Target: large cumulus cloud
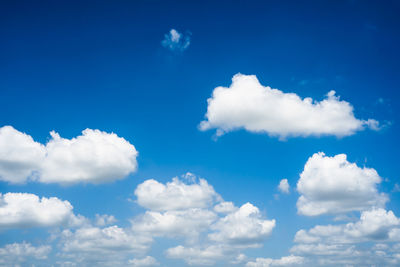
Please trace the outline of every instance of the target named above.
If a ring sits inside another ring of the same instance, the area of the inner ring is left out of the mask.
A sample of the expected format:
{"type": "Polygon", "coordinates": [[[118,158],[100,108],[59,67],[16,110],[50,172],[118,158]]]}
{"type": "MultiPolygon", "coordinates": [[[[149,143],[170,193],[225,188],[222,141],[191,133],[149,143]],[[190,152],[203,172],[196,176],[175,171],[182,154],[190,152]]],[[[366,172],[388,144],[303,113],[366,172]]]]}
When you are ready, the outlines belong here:
{"type": "Polygon", "coordinates": [[[316,101],[309,97],[303,99],[295,93],[288,93],[266,86],[261,85],[255,75],[247,75],[237,74],[233,77],[231,87],[218,87],[213,90],[212,97],[207,100],[208,104],[205,120],[200,123],[200,130],[217,129],[217,135],[240,129],[244,129],[251,132],[264,133],[282,138],[294,136],[312,136],[331,135],[339,137],[348,136],[367,127],[378,129],[380,124],[374,119],[365,120],[357,119],[354,115],[352,105],[336,96],[334,91],[330,91],[324,100],[316,101]]]}
{"type": "Polygon", "coordinates": [[[351,211],[360,211],[369,209],[373,207],[379,208],[384,206],[388,199],[386,195],[378,192],[377,186],[382,180],[375,169],[364,167],[360,168],[354,163],[348,162],[346,154],[341,154],[331,157],[327,156],[323,153],[317,153],[308,159],[297,185],[297,190],[301,195],[298,200],[297,204],[298,212],[303,215],[314,216],[324,214],[334,214],[343,213],[351,211]]]}
{"type": "Polygon", "coordinates": [[[15,129],[10,126],[5,126],[0,129],[0,180],[6,181],[12,183],[24,183],[30,180],[35,180],[44,183],[53,183],[70,184],[82,182],[87,183],[99,183],[110,182],[118,179],[122,179],[137,169],[137,163],[136,158],[138,154],[134,146],[124,139],[113,133],[107,133],[102,131],[89,129],[84,130],[81,135],[71,139],[62,138],[59,134],[53,131],[50,133],[51,139],[44,145],[34,141],[32,137],[15,129]]]}

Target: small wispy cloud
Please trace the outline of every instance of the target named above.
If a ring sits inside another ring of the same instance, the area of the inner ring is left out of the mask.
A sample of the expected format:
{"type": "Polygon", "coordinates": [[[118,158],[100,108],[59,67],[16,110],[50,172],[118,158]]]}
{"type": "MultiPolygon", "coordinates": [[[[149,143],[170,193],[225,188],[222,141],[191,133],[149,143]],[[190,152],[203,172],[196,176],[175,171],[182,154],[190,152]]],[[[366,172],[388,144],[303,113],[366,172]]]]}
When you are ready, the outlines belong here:
{"type": "Polygon", "coordinates": [[[289,194],[290,190],[290,187],[287,179],[282,179],[279,184],[278,186],[278,190],[282,193],[289,194]]]}
{"type": "Polygon", "coordinates": [[[161,42],[164,47],[172,51],[183,51],[187,49],[189,47],[191,39],[191,34],[192,33],[188,32],[185,34],[181,33],[174,29],[171,29],[168,33],[164,35],[164,40],[161,42]]]}

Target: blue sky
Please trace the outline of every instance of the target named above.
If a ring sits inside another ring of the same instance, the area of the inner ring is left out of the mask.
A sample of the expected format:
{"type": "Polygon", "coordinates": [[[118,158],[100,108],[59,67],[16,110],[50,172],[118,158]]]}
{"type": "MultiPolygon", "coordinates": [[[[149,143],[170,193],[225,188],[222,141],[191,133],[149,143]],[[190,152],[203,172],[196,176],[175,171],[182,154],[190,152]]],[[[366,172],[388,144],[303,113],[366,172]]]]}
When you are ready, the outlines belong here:
{"type": "Polygon", "coordinates": [[[0,261],[5,266],[94,266],[186,266],[190,265],[233,266],[340,266],[397,265],[400,261],[400,193],[398,176],[399,110],[397,103],[399,78],[399,4],[394,1],[264,1],[57,1],[34,3],[27,1],[9,1],[3,3],[0,13],[0,128],[0,261]],[[335,230],[330,239],[322,236],[314,227],[329,225],[335,230]],[[290,187],[289,194],[278,189],[281,179],[287,179],[290,187]],[[170,226],[153,225],[155,216],[161,216],[160,222],[167,224],[168,218],[175,220],[170,226]],[[56,209],[35,198],[55,198],[56,209]],[[223,212],[215,206],[230,201],[235,205],[223,212]],[[109,217],[109,223],[96,221],[96,214],[109,217]],[[302,196],[313,209],[302,207],[302,196]],[[51,130],[57,132],[63,139],[49,135],[51,130]],[[208,129],[200,127],[202,120],[208,123],[208,129]],[[140,195],[146,184],[151,189],[140,195]],[[92,243],[85,236],[90,230],[92,243]],[[164,186],[164,192],[153,191],[164,186]],[[105,255],[95,260],[92,255],[105,255]],[[306,172],[307,165],[315,171],[306,172]]]}

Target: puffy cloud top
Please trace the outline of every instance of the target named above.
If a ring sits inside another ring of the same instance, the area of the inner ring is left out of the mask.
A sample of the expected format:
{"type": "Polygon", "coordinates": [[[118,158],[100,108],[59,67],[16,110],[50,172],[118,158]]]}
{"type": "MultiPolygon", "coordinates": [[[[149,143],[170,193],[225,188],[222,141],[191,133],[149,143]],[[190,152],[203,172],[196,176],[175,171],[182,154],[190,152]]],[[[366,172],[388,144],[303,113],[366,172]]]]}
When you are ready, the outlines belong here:
{"type": "Polygon", "coordinates": [[[111,132],[111,134],[97,130],[85,129],[82,134],[76,138],[68,139],[61,138],[57,133],[51,132],[52,139],[46,144],[47,156],[42,168],[40,181],[47,183],[55,182],[62,183],[67,183],[86,182],[97,183],[108,182],[126,177],[127,175],[136,170],[137,166],[136,158],[138,154],[134,146],[122,138],[111,132]]]}
{"type": "Polygon", "coordinates": [[[290,251],[295,254],[309,257],[311,262],[318,262],[317,266],[334,266],[346,264],[350,264],[353,266],[364,266],[372,264],[379,266],[398,266],[399,262],[398,251],[394,245],[391,249],[386,245],[390,242],[398,242],[399,240],[396,234],[399,231],[400,219],[396,217],[392,211],[387,211],[383,209],[373,209],[368,211],[362,211],[359,221],[335,225],[318,225],[308,230],[300,230],[296,233],[294,242],[299,243],[292,247],[290,251]],[[368,249],[366,247],[370,245],[368,249]]]}
{"type": "Polygon", "coordinates": [[[74,215],[72,205],[67,201],[63,201],[55,197],[49,198],[44,197],[40,198],[34,194],[22,193],[7,193],[3,195],[0,193],[0,228],[16,228],[39,227],[80,224],[82,219],[74,215]]]}
{"type": "Polygon", "coordinates": [[[303,99],[294,93],[287,93],[261,85],[255,75],[247,75],[237,74],[233,77],[231,87],[218,87],[213,90],[212,97],[207,100],[208,104],[206,119],[200,123],[200,130],[217,129],[217,136],[238,129],[244,129],[251,132],[265,133],[282,138],[293,136],[310,136],[333,135],[339,137],[351,135],[369,125],[373,129],[378,129],[378,122],[371,119],[364,121],[354,117],[352,105],[345,101],[341,101],[332,90],[327,94],[327,98],[319,102],[308,97],[303,99]]]}
{"type": "Polygon", "coordinates": [[[308,159],[297,185],[297,190],[301,195],[298,200],[297,204],[298,212],[303,215],[314,216],[324,214],[344,213],[345,212],[366,210],[372,207],[383,207],[388,199],[386,195],[378,192],[376,185],[382,180],[375,169],[365,167],[361,168],[354,163],[348,162],[345,154],[340,154],[330,158],[323,153],[317,153],[308,159]]]}
{"type": "Polygon", "coordinates": [[[0,180],[1,180],[13,183],[24,183],[27,179],[31,177],[34,171],[38,171],[38,168],[44,159],[46,154],[46,150],[44,146],[34,141],[32,137],[16,130],[10,126],[5,126],[0,128],[0,180]]]}
{"type": "Polygon", "coordinates": [[[218,212],[219,213],[229,213],[233,212],[237,210],[237,207],[234,206],[233,202],[221,202],[214,207],[214,211],[218,212]]]}
{"type": "Polygon", "coordinates": [[[202,265],[211,265],[220,260],[229,259],[233,262],[243,258],[240,252],[245,249],[259,247],[267,238],[275,226],[275,220],[266,220],[257,207],[249,203],[237,207],[231,202],[224,201],[204,179],[199,179],[193,174],[185,174],[182,180],[176,177],[164,184],[153,180],[148,180],[139,185],[135,192],[138,204],[148,209],[144,214],[132,220],[132,232],[147,236],[178,237],[185,239],[185,246],[181,245],[167,249],[166,255],[171,258],[179,258],[185,260],[187,264],[202,265]]]}
{"type": "Polygon", "coordinates": [[[387,211],[383,209],[372,209],[374,210],[366,211],[362,212],[359,221],[355,223],[349,223],[346,225],[345,232],[350,236],[354,238],[358,238],[362,237],[379,240],[389,238],[389,231],[394,227],[400,225],[400,219],[396,217],[392,211],[387,211]]]}
{"type": "Polygon", "coordinates": [[[176,210],[192,208],[204,208],[211,204],[215,199],[219,197],[211,185],[208,184],[207,181],[203,179],[199,179],[198,183],[187,184],[177,178],[173,178],[171,182],[166,183],[165,185],[153,179],[147,180],[138,186],[135,192],[138,204],[144,207],[152,210],[161,211],[176,210]]]}
{"type": "Polygon", "coordinates": [[[102,131],[88,129],[84,130],[80,136],[70,139],[61,138],[60,135],[53,131],[51,133],[51,138],[47,144],[43,145],[35,141],[28,135],[20,132],[9,126],[5,126],[0,129],[0,180],[6,181],[12,183],[23,183],[30,179],[39,181],[45,183],[56,183],[69,184],[81,182],[88,183],[98,183],[109,182],[123,178],[137,169],[137,163],[136,158],[138,154],[134,146],[124,139],[113,133],[110,134],[102,131]]]}
{"type": "Polygon", "coordinates": [[[217,216],[212,212],[206,209],[190,208],[191,209],[184,210],[160,212],[154,211],[148,211],[142,216],[133,221],[132,228],[135,232],[150,234],[156,236],[182,236],[188,239],[197,237],[201,231],[208,230],[209,226],[216,220],[217,216]]]}
{"type": "Polygon", "coordinates": [[[396,217],[392,211],[387,211],[383,209],[374,209],[362,212],[360,218],[357,222],[351,222],[346,224],[332,225],[318,225],[307,231],[303,230],[299,230],[296,234],[295,238],[295,242],[300,243],[318,243],[322,242],[326,244],[353,243],[381,240],[384,241],[388,241],[391,231],[395,230],[400,224],[400,219],[396,217]]]}
{"type": "Polygon", "coordinates": [[[209,235],[209,237],[212,240],[224,243],[236,244],[240,246],[256,246],[258,242],[262,241],[268,236],[269,236],[275,226],[275,220],[263,220],[258,208],[249,203],[243,205],[236,211],[229,214],[225,217],[220,219],[212,228],[218,231],[209,235]]]}

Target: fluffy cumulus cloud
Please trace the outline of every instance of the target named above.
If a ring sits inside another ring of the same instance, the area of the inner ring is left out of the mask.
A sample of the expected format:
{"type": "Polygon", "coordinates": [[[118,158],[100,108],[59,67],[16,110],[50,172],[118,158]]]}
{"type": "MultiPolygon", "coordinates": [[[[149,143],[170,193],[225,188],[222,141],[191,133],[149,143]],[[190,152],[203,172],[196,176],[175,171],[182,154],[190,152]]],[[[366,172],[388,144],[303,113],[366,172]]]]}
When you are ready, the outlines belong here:
{"type": "MultiPolygon", "coordinates": [[[[271,233],[275,226],[275,220],[267,220],[255,205],[247,203],[239,207],[230,202],[224,200],[205,179],[199,178],[192,174],[186,174],[180,177],[175,177],[170,182],[163,183],[150,179],[138,185],[135,191],[137,203],[145,209],[143,213],[131,218],[130,224],[123,226],[116,225],[117,219],[111,215],[96,215],[91,222],[85,218],[84,223],[71,225],[69,217],[77,218],[72,212],[72,206],[67,202],[63,202],[68,208],[64,216],[59,216],[49,208],[42,208],[52,213],[54,222],[49,222],[45,219],[41,219],[39,212],[32,211],[38,219],[36,225],[51,226],[56,225],[65,226],[54,230],[51,239],[58,251],[54,253],[58,264],[62,266],[155,266],[160,265],[157,260],[147,254],[154,243],[160,239],[173,241],[166,244],[176,244],[166,249],[164,255],[171,259],[181,260],[190,265],[212,265],[229,262],[237,264],[244,263],[247,259],[243,252],[247,249],[262,246],[271,233]]],[[[28,211],[23,210],[18,219],[32,217],[28,211]]],[[[37,202],[46,202],[46,199],[33,198],[37,202]]],[[[57,212],[62,213],[62,206],[57,208],[57,212]]],[[[9,218],[0,213],[0,218],[9,218]]],[[[14,211],[19,210],[11,207],[14,211]]]]}
{"type": "Polygon", "coordinates": [[[281,266],[293,266],[301,264],[304,262],[304,258],[299,256],[289,255],[291,256],[286,256],[279,259],[263,258],[258,258],[254,261],[251,261],[246,264],[246,267],[260,267],[281,266]]]}
{"type": "MultiPolygon", "coordinates": [[[[0,250],[0,254],[20,255],[20,259],[31,258],[30,263],[41,260],[41,265],[80,266],[154,266],[159,265],[158,261],[147,254],[153,243],[160,239],[174,241],[165,244],[175,244],[165,250],[165,256],[171,259],[181,260],[190,265],[210,265],[230,263],[241,264],[248,260],[243,253],[246,249],[261,247],[275,227],[275,220],[266,219],[256,206],[246,203],[238,207],[234,203],[224,200],[205,179],[186,174],[181,177],[176,177],[165,184],[154,180],[147,180],[137,186],[135,193],[138,203],[146,211],[130,219],[129,225],[118,226],[116,218],[111,215],[97,215],[91,220],[74,214],[72,205],[67,201],[63,201],[57,198],[40,198],[36,195],[24,193],[8,193],[0,196],[0,230],[5,231],[12,228],[49,227],[52,234],[45,246],[34,247],[27,243],[8,245],[0,250]],[[47,260],[50,244],[56,250],[47,260]]],[[[4,262],[15,262],[16,257],[9,256],[4,262]]]]}
{"type": "Polygon", "coordinates": [[[116,218],[112,215],[103,214],[103,215],[96,214],[95,219],[95,224],[98,226],[104,226],[112,224],[116,222],[117,221],[116,218]]]}
{"type": "Polygon", "coordinates": [[[82,252],[106,252],[112,250],[127,250],[131,251],[140,250],[144,250],[148,247],[149,239],[145,238],[138,238],[128,232],[124,229],[114,225],[105,228],[93,227],[92,226],[80,228],[73,232],[69,230],[65,230],[62,234],[64,239],[64,245],[63,250],[69,252],[73,251],[82,252]]]}
{"type": "Polygon", "coordinates": [[[393,245],[400,241],[396,234],[399,230],[400,220],[392,211],[387,211],[383,209],[374,209],[362,212],[358,221],[335,225],[318,225],[308,230],[299,230],[296,234],[294,240],[297,244],[290,249],[293,254],[300,255],[309,259],[309,261],[317,263],[322,266],[334,266],[338,264],[349,265],[363,265],[370,264],[380,266],[397,266],[400,262],[400,258],[397,258],[398,252],[393,245]]]}
{"type": "Polygon", "coordinates": [[[290,188],[289,184],[287,179],[282,179],[279,184],[278,186],[278,190],[283,193],[285,194],[289,194],[290,188]]]}
{"type": "Polygon", "coordinates": [[[223,201],[214,206],[214,211],[218,212],[219,213],[231,213],[237,210],[237,207],[234,206],[233,202],[227,202],[223,201]]]}
{"type": "Polygon", "coordinates": [[[219,197],[214,190],[212,186],[208,184],[206,180],[202,179],[199,179],[199,183],[194,183],[188,184],[176,177],[165,185],[153,179],[147,180],[143,183],[139,185],[135,191],[135,196],[136,194],[138,204],[146,208],[157,211],[178,210],[193,208],[205,208],[214,202],[215,198],[219,197]]]}
{"type": "Polygon", "coordinates": [[[37,180],[44,183],[56,183],[69,184],[81,182],[88,183],[97,183],[110,182],[118,179],[122,179],[137,169],[137,163],[136,158],[138,154],[134,146],[124,139],[113,133],[110,134],[102,131],[88,129],[84,130],[80,136],[70,139],[63,138],[58,134],[53,131],[50,133],[51,139],[44,145],[34,141],[29,135],[20,132],[9,126],[5,126],[0,129],[0,180],[6,181],[12,183],[23,183],[29,180],[37,180]]]}
{"type": "Polygon", "coordinates": [[[137,203],[148,210],[142,215],[136,217],[132,222],[132,229],[137,232],[144,233],[153,236],[184,237],[188,240],[194,240],[199,236],[201,232],[208,230],[210,226],[218,217],[216,213],[209,208],[221,197],[215,191],[213,187],[207,183],[207,181],[201,178],[198,179],[191,174],[188,180],[188,175],[184,175],[182,180],[175,176],[171,181],[164,184],[152,179],[147,180],[136,187],[135,194],[137,198],[137,203]]]}
{"type": "Polygon", "coordinates": [[[185,247],[181,245],[176,247],[170,248],[166,251],[166,255],[171,258],[180,259],[184,259],[187,264],[192,265],[214,265],[216,261],[220,260],[226,257],[224,249],[220,246],[211,245],[207,247],[203,248],[191,247],[185,247]]]}
{"type": "Polygon", "coordinates": [[[294,93],[287,93],[261,85],[256,76],[237,74],[233,77],[231,87],[218,87],[213,90],[212,97],[207,100],[208,104],[205,120],[200,123],[200,130],[217,129],[217,136],[232,131],[240,129],[258,133],[266,133],[272,136],[277,136],[282,139],[293,136],[314,136],[331,135],[339,137],[348,136],[367,127],[378,129],[379,123],[374,119],[362,120],[355,118],[352,105],[336,96],[334,91],[330,91],[324,100],[318,101],[308,97],[303,99],[294,93]]]}
{"type": "Polygon", "coordinates": [[[297,185],[297,190],[301,195],[298,200],[297,205],[299,214],[310,216],[325,214],[345,213],[351,211],[360,211],[369,209],[374,207],[376,208],[383,207],[388,200],[386,195],[378,192],[377,186],[382,180],[375,169],[365,167],[361,168],[354,163],[348,162],[345,154],[341,154],[331,157],[327,156],[323,153],[317,153],[308,159],[297,185]]]}
{"type": "Polygon", "coordinates": [[[217,217],[213,212],[205,209],[199,209],[195,208],[185,210],[161,212],[153,211],[146,211],[143,216],[138,216],[133,222],[132,226],[133,230],[143,233],[147,233],[153,236],[165,236],[174,237],[181,236],[190,239],[195,238],[203,231],[207,230],[212,222],[213,223],[217,217]]]}
{"type": "Polygon", "coordinates": [[[275,220],[263,220],[258,208],[247,202],[234,212],[230,213],[216,222],[212,227],[216,232],[209,234],[209,238],[214,241],[224,244],[226,243],[241,247],[255,247],[260,245],[270,234],[275,226],[275,220]]]}
{"type": "Polygon", "coordinates": [[[86,129],[82,133],[82,135],[71,139],[67,139],[61,138],[56,132],[51,132],[52,139],[46,145],[47,156],[41,168],[41,181],[47,183],[57,182],[58,183],[65,183],[88,182],[95,183],[108,182],[126,177],[127,175],[136,170],[137,166],[136,158],[138,154],[134,146],[122,138],[113,133],[111,134],[97,130],[86,129]]]}
{"type": "Polygon", "coordinates": [[[74,215],[72,205],[67,201],[63,201],[55,197],[48,198],[44,197],[40,198],[34,194],[22,193],[8,193],[4,194],[0,194],[0,229],[21,228],[37,227],[66,226],[76,226],[81,224],[85,221],[83,217],[74,215]]]}
{"type": "Polygon", "coordinates": [[[33,262],[34,263],[38,260],[46,260],[51,250],[51,247],[47,245],[34,247],[31,243],[24,242],[20,243],[16,243],[8,244],[0,248],[0,266],[19,266],[23,264],[31,266],[34,266],[33,262]]]}
{"type": "Polygon", "coordinates": [[[340,154],[330,158],[323,153],[317,153],[308,159],[297,185],[297,189],[301,195],[297,202],[298,212],[303,215],[314,216],[324,214],[337,214],[331,224],[317,225],[308,230],[302,229],[297,232],[294,238],[295,245],[289,250],[293,255],[303,257],[305,267],[306,266],[399,266],[400,262],[399,252],[400,232],[400,220],[392,211],[383,209],[388,199],[386,195],[378,191],[377,186],[382,180],[376,170],[367,167],[360,168],[356,164],[348,162],[346,155],[340,154]],[[359,220],[353,217],[359,212],[359,220]],[[337,219],[345,222],[339,223],[337,219]]]}
{"type": "Polygon", "coordinates": [[[68,260],[72,260],[80,266],[101,266],[105,265],[116,266],[126,266],[129,257],[136,253],[142,253],[148,249],[152,241],[150,237],[135,234],[128,229],[125,229],[115,225],[102,228],[89,225],[75,230],[66,229],[61,233],[60,242],[62,249],[62,253],[60,253],[60,257],[68,260]]]}
{"type": "Polygon", "coordinates": [[[324,226],[318,225],[307,231],[301,230],[296,233],[295,242],[308,244],[320,242],[334,244],[343,244],[363,242],[374,241],[388,241],[393,236],[392,232],[397,230],[397,228],[400,224],[400,219],[396,217],[392,211],[387,211],[383,209],[375,209],[368,211],[361,212],[360,220],[356,222],[350,222],[346,224],[332,225],[326,225],[324,226]]]}
{"type": "Polygon", "coordinates": [[[45,147],[41,144],[34,141],[31,136],[18,131],[10,126],[5,126],[0,128],[0,180],[1,180],[13,183],[24,183],[28,179],[33,178],[34,171],[38,171],[38,167],[44,160],[46,153],[45,147]]]}
{"type": "Polygon", "coordinates": [[[165,184],[152,180],[148,180],[139,185],[135,191],[137,198],[137,203],[148,210],[142,215],[132,220],[132,231],[154,237],[165,237],[183,239],[184,244],[170,248],[166,251],[166,255],[171,258],[184,260],[187,264],[202,265],[211,265],[220,260],[229,260],[234,261],[240,256],[242,249],[258,247],[267,239],[275,226],[275,220],[266,220],[257,207],[249,203],[237,207],[231,202],[224,201],[206,181],[193,175],[185,175],[181,178],[176,177],[165,184]]]}
{"type": "Polygon", "coordinates": [[[171,29],[168,33],[164,35],[164,39],[161,43],[164,47],[172,51],[183,51],[187,49],[189,47],[191,38],[191,33],[189,32],[185,33],[187,34],[180,33],[176,30],[175,29],[171,29]]]}
{"type": "Polygon", "coordinates": [[[153,266],[157,266],[160,265],[158,261],[153,257],[149,256],[147,256],[141,259],[135,259],[129,260],[129,265],[135,267],[153,266]]]}

